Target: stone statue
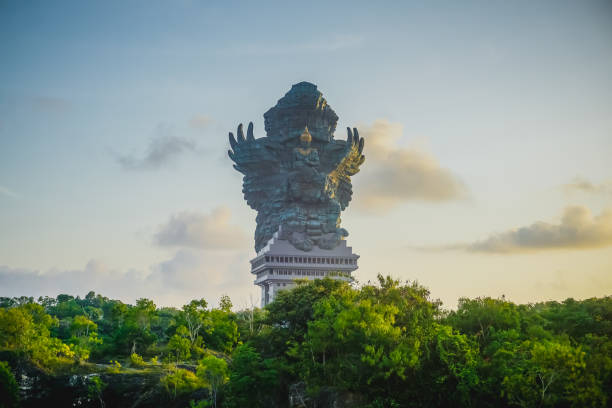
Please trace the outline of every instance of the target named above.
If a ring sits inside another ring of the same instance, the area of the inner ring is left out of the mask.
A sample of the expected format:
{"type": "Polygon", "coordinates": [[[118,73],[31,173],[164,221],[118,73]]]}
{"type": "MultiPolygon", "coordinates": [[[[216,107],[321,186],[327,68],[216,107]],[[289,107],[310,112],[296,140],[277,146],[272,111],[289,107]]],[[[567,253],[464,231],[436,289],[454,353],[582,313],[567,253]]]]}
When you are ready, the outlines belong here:
{"type": "Polygon", "coordinates": [[[352,195],[351,176],[357,173],[365,158],[362,153],[364,142],[356,129],[347,128],[348,136],[346,141],[333,139],[338,118],[314,84],[302,82],[292,86],[291,90],[272,108],[264,114],[266,137],[255,139],[253,133],[253,124],[249,123],[245,139],[242,123],[238,127],[236,139],[231,132],[229,138],[231,149],[227,153],[235,163],[234,168],[243,174],[243,192],[248,205],[257,211],[255,238],[255,249],[258,253],[280,228],[281,239],[285,239],[298,249],[309,252],[314,246],[324,249],[333,249],[349,233],[340,226],[340,212],[348,206],[352,195]]]}

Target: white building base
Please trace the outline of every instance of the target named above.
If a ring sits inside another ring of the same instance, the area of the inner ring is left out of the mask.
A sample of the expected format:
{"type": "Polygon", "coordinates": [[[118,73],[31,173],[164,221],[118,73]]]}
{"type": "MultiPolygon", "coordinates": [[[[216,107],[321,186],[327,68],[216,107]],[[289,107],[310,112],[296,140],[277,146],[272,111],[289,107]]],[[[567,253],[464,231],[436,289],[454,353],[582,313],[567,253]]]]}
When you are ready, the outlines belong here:
{"type": "Polygon", "coordinates": [[[357,263],[359,256],[352,253],[352,248],[347,246],[344,240],[333,250],[326,250],[315,247],[309,252],[298,250],[288,241],[279,239],[277,231],[264,248],[260,250],[256,257],[251,260],[251,273],[256,276],[254,283],[261,287],[261,306],[263,307],[274,300],[278,291],[288,289],[294,286],[297,279],[305,279],[312,280],[327,277],[340,280],[348,281],[352,280],[351,273],[358,268],[357,263]]]}

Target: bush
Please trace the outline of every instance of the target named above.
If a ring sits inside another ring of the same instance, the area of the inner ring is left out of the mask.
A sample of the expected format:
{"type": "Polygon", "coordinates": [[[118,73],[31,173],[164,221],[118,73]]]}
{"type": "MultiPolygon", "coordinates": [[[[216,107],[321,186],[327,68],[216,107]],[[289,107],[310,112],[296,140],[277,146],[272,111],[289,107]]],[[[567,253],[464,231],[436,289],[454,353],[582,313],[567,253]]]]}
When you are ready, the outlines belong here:
{"type": "Polygon", "coordinates": [[[169,394],[174,398],[182,394],[190,393],[198,389],[205,387],[205,382],[189,370],[181,369],[175,369],[161,379],[161,383],[169,394]]]}
{"type": "Polygon", "coordinates": [[[146,366],[146,364],[141,356],[136,353],[132,353],[130,357],[130,362],[133,367],[142,367],[146,366]]]}
{"type": "Polygon", "coordinates": [[[107,372],[113,374],[117,374],[121,372],[122,365],[117,361],[115,360],[111,360],[110,363],[111,365],[107,368],[107,372]]]}
{"type": "Polygon", "coordinates": [[[0,360],[0,408],[15,408],[19,406],[19,390],[18,385],[8,363],[0,360]]]}

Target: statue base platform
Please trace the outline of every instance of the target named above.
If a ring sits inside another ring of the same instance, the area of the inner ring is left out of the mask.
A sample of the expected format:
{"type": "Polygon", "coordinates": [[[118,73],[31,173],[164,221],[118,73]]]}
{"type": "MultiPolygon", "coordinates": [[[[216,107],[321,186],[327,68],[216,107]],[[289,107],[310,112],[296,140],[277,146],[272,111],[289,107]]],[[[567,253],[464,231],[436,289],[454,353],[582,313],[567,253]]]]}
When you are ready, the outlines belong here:
{"type": "Polygon", "coordinates": [[[326,277],[333,279],[352,281],[351,273],[358,268],[357,263],[359,256],[352,253],[352,248],[347,246],[346,241],[342,240],[334,249],[328,250],[315,247],[310,251],[306,252],[295,248],[289,241],[280,239],[278,230],[264,247],[259,251],[256,257],[251,260],[251,273],[256,276],[254,284],[261,287],[261,308],[272,302],[279,291],[289,289],[296,285],[295,280],[309,280],[322,279],[326,277]]]}

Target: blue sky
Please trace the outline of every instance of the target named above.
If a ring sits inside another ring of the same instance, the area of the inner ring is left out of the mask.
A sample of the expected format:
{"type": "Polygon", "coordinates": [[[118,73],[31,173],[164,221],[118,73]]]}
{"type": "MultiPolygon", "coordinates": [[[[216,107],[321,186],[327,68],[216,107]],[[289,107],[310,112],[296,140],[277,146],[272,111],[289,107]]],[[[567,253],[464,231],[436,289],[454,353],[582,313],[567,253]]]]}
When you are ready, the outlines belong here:
{"type": "Polygon", "coordinates": [[[242,200],[241,179],[226,156],[227,134],[241,122],[254,121],[256,138],[264,136],[262,115],[295,83],[305,80],[316,83],[340,118],[336,137],[345,138],[344,127],[357,125],[366,137],[366,162],[355,179],[355,199],[341,218],[354,250],[362,256],[357,278],[363,282],[382,272],[421,282],[452,308],[459,296],[504,295],[521,302],[606,295],[612,291],[612,184],[612,7],[608,1],[326,2],[68,2],[2,2],[0,9],[0,295],[85,293],[90,289],[127,300],[146,295],[163,304],[179,304],[193,297],[205,296],[213,303],[225,292],[239,305],[258,295],[248,271],[255,215],[242,200]],[[197,238],[192,245],[161,245],[156,237],[172,219],[195,222],[196,230],[219,238],[219,242],[197,238]],[[392,174],[395,182],[384,184],[385,191],[372,189],[383,174],[392,174]]]}

